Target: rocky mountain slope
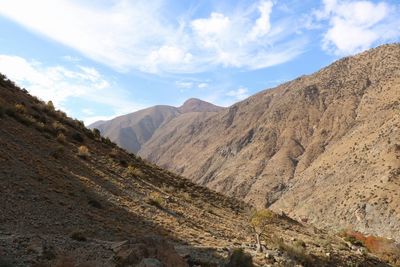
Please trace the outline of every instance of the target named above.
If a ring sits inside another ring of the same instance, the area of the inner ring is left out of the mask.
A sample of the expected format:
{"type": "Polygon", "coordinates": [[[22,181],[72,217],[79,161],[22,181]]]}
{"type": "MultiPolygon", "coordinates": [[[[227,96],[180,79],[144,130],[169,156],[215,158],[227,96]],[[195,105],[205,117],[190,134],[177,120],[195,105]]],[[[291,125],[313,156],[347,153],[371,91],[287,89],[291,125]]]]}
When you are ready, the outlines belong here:
{"type": "Polygon", "coordinates": [[[342,237],[294,221],[283,215],[272,215],[265,227],[266,231],[263,243],[267,250],[262,254],[255,250],[253,233],[249,224],[249,218],[252,208],[244,203],[211,191],[163,169],[148,163],[118,147],[107,139],[100,136],[98,132],[89,130],[80,122],[67,117],[63,112],[55,110],[52,104],[43,102],[21,90],[4,77],[0,77],[0,266],[108,266],[163,266],[170,267],[203,266],[223,266],[234,248],[242,248],[253,256],[255,266],[293,266],[297,263],[307,266],[345,266],[357,264],[361,266],[389,266],[381,261],[342,237]]]}
{"type": "Polygon", "coordinates": [[[181,121],[183,116],[188,122],[190,122],[199,116],[203,117],[222,110],[222,108],[201,100],[192,98],[187,100],[182,106],[178,107],[166,106],[159,105],[115,118],[109,121],[101,121],[93,123],[88,127],[99,129],[102,135],[110,138],[111,140],[127,150],[134,153],[138,152],[147,141],[150,140],[154,133],[161,127],[168,125],[169,122],[175,119],[179,119],[181,121]]]}
{"type": "Polygon", "coordinates": [[[344,58],[311,75],[303,76],[272,89],[266,90],[213,115],[195,120],[190,123],[177,121],[159,129],[140,151],[140,155],[160,165],[185,176],[198,183],[228,195],[240,198],[259,207],[265,206],[277,211],[282,210],[294,218],[305,218],[315,225],[332,229],[349,228],[400,240],[400,44],[383,45],[352,57],[344,58]]]}

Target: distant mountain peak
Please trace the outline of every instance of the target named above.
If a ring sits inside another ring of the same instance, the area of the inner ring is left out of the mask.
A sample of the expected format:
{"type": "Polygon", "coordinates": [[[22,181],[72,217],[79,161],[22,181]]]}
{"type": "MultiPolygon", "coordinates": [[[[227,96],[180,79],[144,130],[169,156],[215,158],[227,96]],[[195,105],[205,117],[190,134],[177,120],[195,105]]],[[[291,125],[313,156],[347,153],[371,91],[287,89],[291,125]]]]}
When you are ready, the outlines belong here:
{"type": "Polygon", "coordinates": [[[183,105],[178,108],[181,113],[196,112],[216,112],[222,110],[223,108],[210,103],[196,98],[190,98],[183,103],[183,105]]]}

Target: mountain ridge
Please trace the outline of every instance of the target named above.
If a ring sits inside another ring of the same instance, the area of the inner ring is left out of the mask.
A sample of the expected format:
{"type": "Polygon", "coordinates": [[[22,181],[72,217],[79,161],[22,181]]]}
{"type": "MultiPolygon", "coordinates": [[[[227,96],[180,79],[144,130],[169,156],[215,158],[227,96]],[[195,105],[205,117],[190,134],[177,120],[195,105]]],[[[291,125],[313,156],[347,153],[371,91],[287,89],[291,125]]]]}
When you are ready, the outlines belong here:
{"type": "Polygon", "coordinates": [[[98,128],[103,135],[108,137],[122,147],[134,153],[138,152],[147,141],[151,139],[151,138],[158,128],[176,118],[183,115],[186,117],[194,117],[199,116],[200,113],[213,113],[222,110],[223,108],[199,99],[194,98],[190,98],[183,103],[180,107],[175,107],[167,105],[158,105],[131,113],[119,116],[109,121],[99,121],[89,125],[89,128],[98,128]]]}
{"type": "Polygon", "coordinates": [[[210,116],[197,117],[190,120],[174,120],[170,124],[161,126],[138,153],[143,157],[217,191],[243,199],[260,207],[269,207],[276,211],[282,210],[294,218],[306,218],[317,226],[350,228],[399,240],[400,226],[399,207],[395,192],[399,189],[397,182],[400,172],[399,151],[396,147],[400,144],[398,129],[400,94],[400,44],[388,44],[364,52],[355,56],[343,58],[312,74],[302,76],[271,89],[263,91],[210,116]]]}

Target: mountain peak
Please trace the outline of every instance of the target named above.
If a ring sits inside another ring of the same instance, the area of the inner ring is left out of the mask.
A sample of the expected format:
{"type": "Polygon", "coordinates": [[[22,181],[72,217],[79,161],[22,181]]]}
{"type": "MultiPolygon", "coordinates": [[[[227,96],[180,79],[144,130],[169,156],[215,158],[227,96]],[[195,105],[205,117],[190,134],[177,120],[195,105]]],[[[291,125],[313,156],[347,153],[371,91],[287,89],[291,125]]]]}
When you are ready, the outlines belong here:
{"type": "Polygon", "coordinates": [[[178,108],[181,113],[196,112],[215,112],[219,111],[223,108],[210,103],[196,98],[190,98],[183,103],[183,105],[178,108]]]}

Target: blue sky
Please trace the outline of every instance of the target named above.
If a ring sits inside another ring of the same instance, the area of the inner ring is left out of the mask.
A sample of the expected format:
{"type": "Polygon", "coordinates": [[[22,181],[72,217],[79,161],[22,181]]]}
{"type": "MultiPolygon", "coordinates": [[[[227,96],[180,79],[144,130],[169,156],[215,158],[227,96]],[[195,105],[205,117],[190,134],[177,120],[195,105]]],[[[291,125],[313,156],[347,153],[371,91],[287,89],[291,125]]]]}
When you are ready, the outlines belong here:
{"type": "Polygon", "coordinates": [[[35,95],[44,100],[53,100],[56,106],[66,111],[71,116],[84,120],[87,124],[100,119],[106,119],[157,104],[180,105],[188,98],[196,97],[224,106],[228,106],[253,94],[304,74],[309,74],[341,57],[354,54],[383,43],[399,42],[400,36],[400,4],[398,0],[368,1],[332,0],[315,1],[269,0],[252,1],[246,0],[213,1],[175,0],[97,0],[0,0],[0,71],[35,95]]]}

